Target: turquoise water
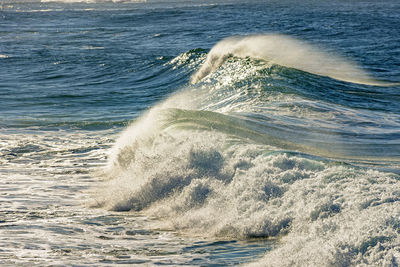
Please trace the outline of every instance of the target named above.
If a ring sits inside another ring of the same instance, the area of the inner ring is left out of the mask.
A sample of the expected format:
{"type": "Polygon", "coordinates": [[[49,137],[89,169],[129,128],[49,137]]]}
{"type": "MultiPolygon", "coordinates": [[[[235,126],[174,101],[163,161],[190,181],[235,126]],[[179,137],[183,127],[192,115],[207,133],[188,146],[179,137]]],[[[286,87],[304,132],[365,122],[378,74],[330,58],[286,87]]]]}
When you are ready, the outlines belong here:
{"type": "Polygon", "coordinates": [[[319,1],[146,1],[62,1],[44,2],[7,0],[0,4],[0,261],[4,266],[25,265],[167,265],[203,266],[247,264],[257,266],[397,266],[400,262],[400,54],[399,3],[392,1],[325,2],[319,1]]]}

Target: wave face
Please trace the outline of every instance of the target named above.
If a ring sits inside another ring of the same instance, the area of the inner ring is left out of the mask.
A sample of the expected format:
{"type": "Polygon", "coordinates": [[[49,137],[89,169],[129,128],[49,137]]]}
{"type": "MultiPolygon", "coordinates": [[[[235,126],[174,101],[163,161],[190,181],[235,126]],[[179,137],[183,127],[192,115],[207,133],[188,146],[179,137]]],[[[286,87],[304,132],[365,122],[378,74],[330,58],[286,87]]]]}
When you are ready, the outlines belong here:
{"type": "Polygon", "coordinates": [[[400,185],[399,168],[400,148],[399,139],[400,115],[394,106],[387,105],[385,100],[396,88],[373,87],[342,82],[323,77],[371,85],[373,80],[354,65],[326,55],[286,36],[278,35],[229,38],[217,44],[207,56],[203,50],[191,50],[166,63],[176,68],[197,66],[204,63],[191,79],[195,84],[189,85],[163,102],[155,106],[125,130],[110,153],[108,166],[105,176],[109,179],[98,195],[94,205],[117,211],[137,211],[160,219],[160,228],[177,230],[189,235],[223,239],[276,238],[279,245],[254,265],[282,266],[303,265],[337,266],[397,264],[400,260],[400,185]],[[333,70],[325,63],[334,64],[340,68],[333,70]],[[369,103],[367,107],[359,106],[358,102],[369,103]]]}

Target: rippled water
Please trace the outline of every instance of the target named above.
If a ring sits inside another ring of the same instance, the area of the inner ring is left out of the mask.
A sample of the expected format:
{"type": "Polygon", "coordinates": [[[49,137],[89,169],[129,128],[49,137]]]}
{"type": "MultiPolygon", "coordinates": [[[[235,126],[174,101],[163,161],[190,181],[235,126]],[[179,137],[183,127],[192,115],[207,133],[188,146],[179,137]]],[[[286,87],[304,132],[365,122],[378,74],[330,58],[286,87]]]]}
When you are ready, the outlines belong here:
{"type": "Polygon", "coordinates": [[[400,262],[400,64],[399,2],[393,1],[326,2],[310,1],[299,3],[292,1],[158,1],[23,1],[7,0],[0,4],[0,261],[4,266],[29,265],[184,265],[195,266],[252,264],[256,266],[356,266],[397,266],[400,262]]]}

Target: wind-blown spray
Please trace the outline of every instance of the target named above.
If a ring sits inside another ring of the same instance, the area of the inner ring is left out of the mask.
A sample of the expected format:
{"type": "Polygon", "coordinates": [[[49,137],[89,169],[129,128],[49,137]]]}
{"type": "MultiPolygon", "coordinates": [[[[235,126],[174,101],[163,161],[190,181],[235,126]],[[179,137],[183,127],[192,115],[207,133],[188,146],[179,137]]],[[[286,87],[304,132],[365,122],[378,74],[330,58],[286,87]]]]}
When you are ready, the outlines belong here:
{"type": "Polygon", "coordinates": [[[263,35],[253,35],[241,37],[230,37],[221,41],[214,46],[209,53],[205,62],[197,72],[191,77],[191,83],[196,83],[212,72],[219,68],[224,61],[230,56],[234,56],[243,58],[247,57],[264,60],[272,63],[301,70],[311,73],[324,76],[343,81],[362,84],[383,86],[391,84],[379,81],[373,78],[369,75],[356,64],[340,56],[325,52],[318,48],[307,43],[285,35],[271,34],[265,34],[263,35]]]}

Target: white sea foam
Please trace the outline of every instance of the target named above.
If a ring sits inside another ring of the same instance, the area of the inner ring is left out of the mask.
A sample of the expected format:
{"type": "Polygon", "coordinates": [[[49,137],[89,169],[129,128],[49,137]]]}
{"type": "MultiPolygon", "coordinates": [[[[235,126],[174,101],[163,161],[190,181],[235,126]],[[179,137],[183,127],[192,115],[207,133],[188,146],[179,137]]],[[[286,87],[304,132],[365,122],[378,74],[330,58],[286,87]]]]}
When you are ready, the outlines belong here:
{"type": "Polygon", "coordinates": [[[193,104],[181,100],[191,97],[178,95],[152,110],[123,133],[112,152],[108,173],[110,179],[97,196],[96,205],[118,211],[135,210],[160,219],[159,228],[178,230],[192,236],[212,237],[221,239],[259,237],[277,238],[281,245],[254,265],[281,266],[292,266],[331,265],[338,266],[366,264],[376,266],[399,262],[400,242],[400,179],[398,175],[367,169],[362,169],[343,164],[315,159],[296,154],[282,152],[271,146],[251,144],[235,139],[235,135],[212,131],[217,125],[210,119],[209,129],[205,131],[195,120],[177,116],[168,107],[186,107],[193,104]]]}
{"type": "MultiPolygon", "coordinates": [[[[113,179],[107,185],[98,200],[100,204],[112,210],[136,210],[163,219],[159,227],[179,230],[191,235],[224,238],[277,237],[282,241],[280,247],[265,256],[261,263],[273,266],[290,266],[294,263],[304,266],[311,265],[334,265],[361,264],[380,265],[385,262],[400,260],[391,255],[400,249],[399,227],[400,223],[400,182],[398,176],[371,170],[364,170],[338,164],[318,161],[284,153],[268,153],[268,148],[254,145],[232,144],[226,136],[208,132],[171,130],[154,135],[149,139],[140,139],[120,149],[113,168],[113,179]]],[[[133,134],[138,130],[135,126],[128,131],[133,134]]]]}
{"type": "MultiPolygon", "coordinates": [[[[104,174],[108,179],[96,196],[94,205],[117,211],[133,210],[158,219],[157,229],[172,229],[188,235],[221,239],[274,238],[280,245],[267,254],[253,266],[347,266],[351,265],[394,266],[399,265],[400,245],[400,175],[367,168],[358,168],[342,162],[331,161],[300,153],[282,151],[287,145],[276,136],[265,135],[229,116],[211,111],[228,112],[239,110],[260,115],[264,107],[237,87],[233,86],[231,91],[225,89],[216,72],[215,83],[211,81],[179,93],[151,109],[123,132],[110,153],[108,167],[104,174]],[[248,106],[247,110],[237,105],[248,106]]],[[[311,110],[297,117],[308,123],[313,116],[319,120],[317,124],[329,132],[329,124],[333,119],[322,109],[323,117],[311,110]]],[[[237,70],[228,85],[259,74],[256,69],[237,70]]],[[[265,121],[272,120],[275,126],[284,121],[285,116],[279,104],[274,111],[276,117],[264,117],[265,121]]],[[[272,93],[269,105],[280,101],[281,97],[272,93]]],[[[294,109],[289,115],[292,127],[298,112],[294,109]]],[[[348,118],[357,119],[352,112],[348,118]]],[[[227,67],[227,72],[233,70],[227,67]]]]}
{"type": "Polygon", "coordinates": [[[330,77],[339,80],[355,83],[384,86],[387,85],[393,85],[388,83],[379,81],[373,78],[360,67],[356,64],[340,56],[325,52],[317,47],[285,35],[271,34],[265,34],[263,35],[253,35],[242,37],[233,37],[227,38],[221,41],[214,46],[209,53],[205,62],[199,70],[192,77],[191,82],[196,83],[212,72],[219,68],[222,63],[230,56],[243,57],[249,57],[262,60],[284,66],[298,69],[315,74],[330,77]]]}

